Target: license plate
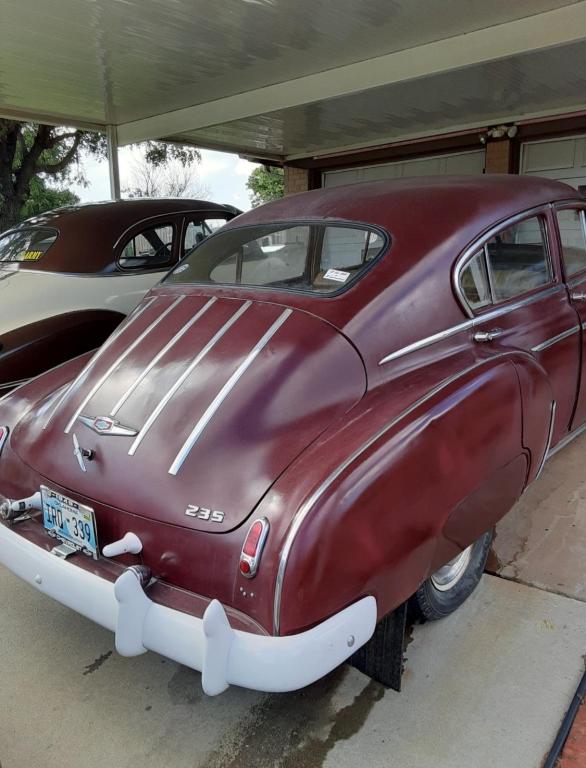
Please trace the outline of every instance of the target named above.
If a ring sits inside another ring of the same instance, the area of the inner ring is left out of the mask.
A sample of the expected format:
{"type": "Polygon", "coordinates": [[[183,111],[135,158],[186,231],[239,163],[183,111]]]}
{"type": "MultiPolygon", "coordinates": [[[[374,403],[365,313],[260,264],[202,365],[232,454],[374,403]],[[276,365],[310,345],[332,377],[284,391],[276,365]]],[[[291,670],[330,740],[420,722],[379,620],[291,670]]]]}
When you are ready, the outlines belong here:
{"type": "Polygon", "coordinates": [[[95,518],[94,511],[89,507],[79,504],[73,500],[42,485],[41,491],[43,518],[44,527],[52,536],[97,559],[98,551],[95,518]]]}

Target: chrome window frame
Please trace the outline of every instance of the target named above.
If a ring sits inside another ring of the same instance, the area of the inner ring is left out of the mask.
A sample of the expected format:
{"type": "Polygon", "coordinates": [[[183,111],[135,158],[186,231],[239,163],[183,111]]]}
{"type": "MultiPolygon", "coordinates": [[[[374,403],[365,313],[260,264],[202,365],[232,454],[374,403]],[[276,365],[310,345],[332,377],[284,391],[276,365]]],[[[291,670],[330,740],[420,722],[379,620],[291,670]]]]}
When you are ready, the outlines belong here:
{"type": "Polygon", "coordinates": [[[562,269],[564,280],[570,287],[586,279],[586,267],[571,275],[567,274],[566,263],[564,256],[564,250],[561,235],[561,230],[559,224],[558,213],[563,210],[578,210],[581,214],[582,227],[585,243],[586,241],[586,201],[583,199],[577,200],[563,201],[554,205],[554,213],[560,257],[560,265],[562,269]]]}
{"type": "Polygon", "coordinates": [[[463,252],[455,262],[452,272],[452,285],[454,292],[466,315],[470,318],[479,318],[497,308],[505,307],[509,302],[514,303],[553,286],[559,283],[559,277],[556,273],[552,257],[550,239],[552,235],[547,220],[547,213],[552,208],[551,204],[544,204],[515,215],[498,223],[482,234],[470,245],[463,252]],[[545,254],[550,273],[549,281],[535,288],[520,293],[513,297],[495,302],[493,293],[490,264],[488,259],[487,248],[488,241],[500,232],[524,220],[539,217],[543,220],[543,230],[545,234],[545,254]],[[467,300],[461,285],[461,278],[462,272],[479,250],[484,250],[492,302],[476,311],[471,308],[467,300]]]}

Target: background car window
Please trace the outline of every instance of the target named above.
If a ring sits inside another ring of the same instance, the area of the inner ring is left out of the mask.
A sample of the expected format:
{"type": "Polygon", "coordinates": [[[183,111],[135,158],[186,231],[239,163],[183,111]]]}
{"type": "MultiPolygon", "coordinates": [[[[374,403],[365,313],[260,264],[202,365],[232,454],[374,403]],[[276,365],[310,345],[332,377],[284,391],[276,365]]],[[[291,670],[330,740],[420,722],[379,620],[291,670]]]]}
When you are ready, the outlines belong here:
{"type": "Polygon", "coordinates": [[[161,224],[144,230],[130,239],[125,245],[119,258],[119,265],[125,269],[151,269],[162,268],[172,263],[174,228],[173,224],[161,224]]]}
{"type": "Polygon", "coordinates": [[[311,224],[298,225],[268,224],[229,230],[201,243],[185,260],[179,269],[167,276],[169,282],[243,284],[257,286],[268,286],[321,293],[332,293],[351,283],[382,250],[386,241],[382,234],[364,227],[311,224]]]}
{"type": "Polygon", "coordinates": [[[557,216],[560,234],[565,272],[568,277],[576,274],[586,269],[586,240],[584,226],[584,211],[573,209],[564,209],[557,212],[557,216]]]}
{"type": "Polygon", "coordinates": [[[549,283],[552,277],[547,251],[545,225],[542,217],[531,217],[501,231],[487,242],[486,249],[493,303],[510,299],[549,283]]]}
{"type": "Polygon", "coordinates": [[[34,262],[39,260],[48,250],[58,237],[58,231],[44,228],[28,228],[6,233],[0,237],[0,262],[34,262]]]}
{"type": "Polygon", "coordinates": [[[491,295],[486,263],[485,252],[483,248],[475,254],[467,265],[462,271],[461,276],[461,289],[469,305],[473,309],[479,309],[491,304],[491,295]]]}
{"type": "Polygon", "coordinates": [[[182,250],[182,257],[190,251],[204,239],[225,224],[227,220],[224,218],[216,218],[218,219],[193,220],[188,222],[183,239],[182,250]]]}

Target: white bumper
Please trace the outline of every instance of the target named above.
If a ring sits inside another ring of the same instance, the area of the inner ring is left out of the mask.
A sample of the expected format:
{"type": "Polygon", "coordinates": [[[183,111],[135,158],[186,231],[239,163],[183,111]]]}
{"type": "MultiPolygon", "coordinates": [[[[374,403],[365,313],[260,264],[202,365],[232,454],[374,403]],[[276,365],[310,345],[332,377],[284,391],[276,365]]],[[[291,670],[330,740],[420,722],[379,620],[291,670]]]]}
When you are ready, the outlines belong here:
{"type": "Polygon", "coordinates": [[[377,611],[375,597],[365,597],[312,629],[296,635],[281,637],[263,636],[232,629],[220,601],[212,600],[201,619],[150,601],[133,570],[125,570],[114,584],[51,554],[20,536],[4,524],[0,524],[0,563],[40,591],[115,633],[116,649],[121,655],[132,656],[151,650],[201,672],[203,689],[209,695],[219,694],[232,684],[262,691],[279,692],[299,689],[317,680],[338,666],[367,641],[374,632],[377,611]]]}

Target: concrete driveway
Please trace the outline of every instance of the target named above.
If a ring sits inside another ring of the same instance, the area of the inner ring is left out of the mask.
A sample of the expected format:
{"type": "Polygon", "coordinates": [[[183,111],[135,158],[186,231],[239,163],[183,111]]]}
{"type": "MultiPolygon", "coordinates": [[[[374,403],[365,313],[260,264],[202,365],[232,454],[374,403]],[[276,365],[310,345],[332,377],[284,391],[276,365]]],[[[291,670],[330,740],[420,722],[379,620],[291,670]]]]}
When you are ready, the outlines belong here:
{"type": "Polygon", "coordinates": [[[2,768],[226,768],[282,766],[288,768],[371,766],[478,768],[536,768],[550,746],[579,679],[586,639],[586,603],[486,575],[476,595],[456,614],[443,621],[415,627],[408,649],[403,693],[390,692],[352,668],[343,667],[310,688],[294,694],[268,695],[232,688],[216,699],[201,694],[200,675],[152,654],[125,660],[114,653],[111,634],[42,596],[3,570],[0,574],[2,649],[0,656],[0,759],[2,768]]]}
{"type": "Polygon", "coordinates": [[[402,694],[387,690],[346,666],[309,688],[295,694],[267,695],[233,688],[213,699],[201,694],[200,675],[152,654],[127,660],[116,655],[111,634],[36,592],[0,568],[0,768],[239,768],[246,765],[258,768],[349,768],[354,766],[413,768],[538,768],[550,747],[584,669],[586,649],[586,485],[583,472],[586,435],[549,462],[542,476],[498,530],[492,567],[501,577],[486,575],[474,596],[454,615],[442,621],[414,627],[409,639],[402,694]]]}

